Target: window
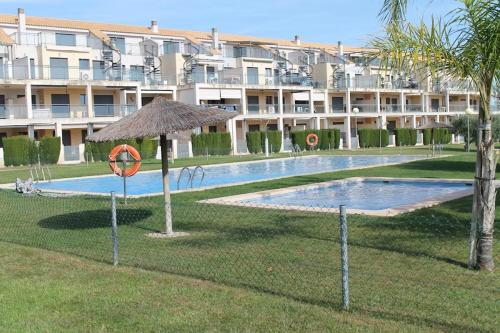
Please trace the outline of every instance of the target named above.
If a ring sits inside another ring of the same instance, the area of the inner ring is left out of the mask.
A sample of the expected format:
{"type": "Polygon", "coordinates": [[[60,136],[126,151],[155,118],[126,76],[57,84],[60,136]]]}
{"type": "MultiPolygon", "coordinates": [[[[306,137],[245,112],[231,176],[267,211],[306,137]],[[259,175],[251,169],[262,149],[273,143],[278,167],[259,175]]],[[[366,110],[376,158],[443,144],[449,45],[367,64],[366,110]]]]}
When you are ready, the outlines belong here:
{"type": "Polygon", "coordinates": [[[55,118],[69,118],[70,116],[70,105],[69,95],[67,94],[52,94],[51,96],[52,112],[52,116],[55,118]]]}
{"type": "Polygon", "coordinates": [[[251,113],[259,113],[259,97],[257,96],[247,96],[247,104],[248,112],[251,113]]]}
{"type": "Polygon", "coordinates": [[[265,74],[267,78],[272,77],[272,69],[270,68],[265,68],[265,74]]]}
{"type": "Polygon", "coordinates": [[[126,52],[126,48],[125,39],[124,37],[110,37],[110,39],[116,48],[123,54],[126,52]]]}
{"type": "Polygon", "coordinates": [[[90,63],[89,59],[79,59],[79,69],[82,70],[89,70],[90,68],[90,63]]]}
{"type": "Polygon", "coordinates": [[[267,126],[267,130],[270,131],[277,131],[278,129],[278,128],[277,124],[268,124],[267,126]]]}
{"type": "MultiPolygon", "coordinates": [[[[5,119],[6,117],[5,99],[5,97],[4,95],[0,95],[0,119],[5,119]]],[[[1,141],[0,143],[1,145],[1,141]]]]}
{"type": "Polygon", "coordinates": [[[113,106],[114,100],[113,95],[94,95],[93,99],[94,105],[94,112],[96,117],[111,117],[115,115],[114,104],[113,106]]]}
{"type": "Polygon", "coordinates": [[[216,133],[217,131],[217,126],[213,125],[211,126],[209,126],[209,133],[216,133]]]}
{"type": "Polygon", "coordinates": [[[7,137],[7,134],[2,132],[1,134],[0,132],[0,148],[3,148],[3,140],[1,140],[5,137],[7,137]]]}
{"type": "Polygon", "coordinates": [[[1,57],[0,57],[0,79],[6,78],[5,77],[3,62],[3,58],[1,57]]]}
{"type": "Polygon", "coordinates": [[[266,96],[266,104],[269,105],[273,104],[273,96],[266,96]]]}
{"type": "Polygon", "coordinates": [[[50,67],[51,79],[68,79],[68,59],[66,58],[50,58],[50,67]]]}
{"type": "Polygon", "coordinates": [[[260,130],[260,125],[258,124],[250,124],[249,127],[249,132],[255,132],[260,130]]]}
{"type": "Polygon", "coordinates": [[[87,99],[86,94],[80,94],[80,105],[87,105],[87,99]]]}
{"type": "Polygon", "coordinates": [[[172,54],[179,53],[180,51],[180,46],[179,42],[168,41],[164,41],[163,45],[165,54],[172,54]]]}
{"type": "Polygon", "coordinates": [[[56,33],[56,45],[69,46],[76,46],[76,35],[74,34],[60,33],[56,33]]]}

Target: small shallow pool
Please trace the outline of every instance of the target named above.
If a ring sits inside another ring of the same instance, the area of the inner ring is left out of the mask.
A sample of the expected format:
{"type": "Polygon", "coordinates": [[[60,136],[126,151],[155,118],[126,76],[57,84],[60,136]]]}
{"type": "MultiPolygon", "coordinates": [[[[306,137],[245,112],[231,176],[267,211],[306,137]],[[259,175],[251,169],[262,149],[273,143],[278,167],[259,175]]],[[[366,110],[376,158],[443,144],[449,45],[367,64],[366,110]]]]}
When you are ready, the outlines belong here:
{"type": "Polygon", "coordinates": [[[414,179],[368,178],[351,178],[343,180],[334,181],[310,185],[287,188],[212,199],[204,201],[208,203],[282,209],[336,211],[340,205],[346,205],[348,212],[372,215],[394,215],[419,208],[431,206],[439,203],[472,194],[472,183],[465,181],[414,179]]]}
{"type": "MultiPolygon", "coordinates": [[[[205,166],[205,177],[200,185],[201,176],[199,173],[193,181],[193,188],[206,188],[230,185],[287,177],[302,175],[392,164],[404,163],[422,159],[426,157],[405,155],[397,156],[356,155],[352,156],[312,156],[296,158],[275,159],[258,161],[205,166]]],[[[86,177],[56,180],[50,183],[46,182],[36,184],[39,189],[48,191],[99,194],[108,194],[113,190],[119,195],[123,194],[123,183],[121,178],[114,175],[86,177]]],[[[127,179],[127,189],[128,195],[134,196],[158,194],[162,192],[161,170],[149,172],[140,172],[134,176],[127,179]]],[[[180,169],[170,169],[170,190],[176,192],[180,169]]],[[[190,188],[184,174],[178,187],[182,190],[190,188]]]]}

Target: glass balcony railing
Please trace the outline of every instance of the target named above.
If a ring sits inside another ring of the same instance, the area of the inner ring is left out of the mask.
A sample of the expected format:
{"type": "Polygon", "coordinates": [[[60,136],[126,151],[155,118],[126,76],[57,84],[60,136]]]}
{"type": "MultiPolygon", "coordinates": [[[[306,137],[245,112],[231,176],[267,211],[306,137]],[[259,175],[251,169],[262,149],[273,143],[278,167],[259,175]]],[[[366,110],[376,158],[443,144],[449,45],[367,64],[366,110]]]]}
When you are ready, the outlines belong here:
{"type": "Polygon", "coordinates": [[[200,105],[200,106],[208,108],[218,108],[226,111],[231,112],[241,113],[241,105],[239,104],[204,104],[200,105]]]}
{"type": "Polygon", "coordinates": [[[289,114],[301,114],[310,113],[310,105],[308,104],[285,104],[283,105],[284,113],[289,114]]]}
{"type": "Polygon", "coordinates": [[[376,104],[351,104],[351,113],[356,113],[356,111],[359,113],[376,113],[378,112],[376,104]]]}
{"type": "Polygon", "coordinates": [[[147,75],[142,71],[131,69],[107,69],[103,68],[81,69],[79,67],[63,66],[45,66],[9,65],[5,64],[0,66],[0,79],[13,80],[24,80],[28,79],[39,80],[67,80],[90,81],[135,81],[153,83],[160,83],[162,78],[152,75],[147,75]]]}
{"type": "MultiPolygon", "coordinates": [[[[37,105],[32,105],[33,119],[43,120],[54,119],[77,119],[88,118],[88,111],[86,105],[59,104],[45,105],[35,104],[37,105]]],[[[94,116],[97,117],[123,117],[137,110],[135,105],[97,104],[93,106],[94,116]]],[[[24,105],[0,105],[0,119],[28,119],[27,107],[24,105]]]]}
{"type": "MultiPolygon", "coordinates": [[[[381,107],[381,112],[390,113],[397,113],[402,112],[402,109],[400,104],[387,104],[379,106],[381,107]]],[[[376,111],[376,108],[375,109],[376,111]]]]}
{"type": "Polygon", "coordinates": [[[405,107],[405,111],[408,112],[422,112],[422,105],[418,104],[406,104],[405,107]]]}

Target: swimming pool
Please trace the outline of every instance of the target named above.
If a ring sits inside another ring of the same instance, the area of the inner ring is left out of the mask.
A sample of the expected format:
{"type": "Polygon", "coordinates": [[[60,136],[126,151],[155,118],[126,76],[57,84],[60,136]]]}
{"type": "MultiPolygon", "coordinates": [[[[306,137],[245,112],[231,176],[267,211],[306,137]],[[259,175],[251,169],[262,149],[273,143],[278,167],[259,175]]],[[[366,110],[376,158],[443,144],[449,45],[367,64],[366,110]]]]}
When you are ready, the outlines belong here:
{"type": "Polygon", "coordinates": [[[431,206],[439,203],[472,194],[472,183],[469,181],[418,179],[372,178],[360,178],[356,177],[347,179],[309,185],[279,189],[205,200],[204,202],[229,205],[283,209],[337,212],[339,205],[345,205],[351,213],[392,216],[419,208],[431,206]]]}
{"type": "MultiPolygon", "coordinates": [[[[402,163],[423,159],[426,157],[405,155],[397,156],[356,155],[352,156],[311,156],[295,158],[278,159],[205,166],[205,177],[200,187],[200,176],[193,180],[194,187],[206,188],[252,182],[301,175],[335,171],[350,169],[402,163]]],[[[85,193],[98,193],[102,194],[114,191],[119,195],[123,193],[123,183],[121,178],[114,175],[86,177],[58,180],[36,184],[40,190],[85,193]]],[[[141,172],[127,179],[127,189],[128,195],[150,195],[162,192],[161,170],[149,172],[141,172]]],[[[177,180],[182,169],[170,169],[170,190],[174,192],[177,190],[177,180]]],[[[186,182],[185,177],[181,184],[181,189],[186,188],[186,182]]]]}

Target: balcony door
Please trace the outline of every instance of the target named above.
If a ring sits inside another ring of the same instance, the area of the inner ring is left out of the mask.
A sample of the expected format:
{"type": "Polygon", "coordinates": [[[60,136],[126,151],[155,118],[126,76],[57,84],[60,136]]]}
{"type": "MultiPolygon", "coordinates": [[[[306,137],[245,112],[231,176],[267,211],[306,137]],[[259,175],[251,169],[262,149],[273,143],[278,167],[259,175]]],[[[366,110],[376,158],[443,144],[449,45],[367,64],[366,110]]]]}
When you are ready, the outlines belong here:
{"type": "Polygon", "coordinates": [[[4,95],[0,95],[0,119],[6,119],[6,114],[5,101],[5,97],[4,95]]]}
{"type": "Polygon", "coordinates": [[[343,97],[334,97],[336,96],[332,97],[332,110],[335,112],[344,112],[344,106],[343,97]]]}
{"type": "Polygon", "coordinates": [[[70,102],[69,95],[67,94],[52,94],[51,97],[52,113],[52,117],[57,118],[69,118],[70,116],[70,102]]]}
{"type": "Polygon", "coordinates": [[[439,99],[431,99],[431,110],[434,112],[438,112],[439,110],[439,99]]]}
{"type": "Polygon", "coordinates": [[[113,99],[113,95],[96,95],[93,97],[94,105],[94,112],[96,117],[111,117],[115,116],[114,110],[113,99]]]}
{"type": "Polygon", "coordinates": [[[247,83],[250,84],[257,84],[259,83],[258,79],[258,68],[256,67],[247,67],[247,83]]]}
{"type": "Polygon", "coordinates": [[[66,58],[50,58],[50,71],[51,79],[67,79],[69,78],[68,71],[68,59],[66,58]]]}

